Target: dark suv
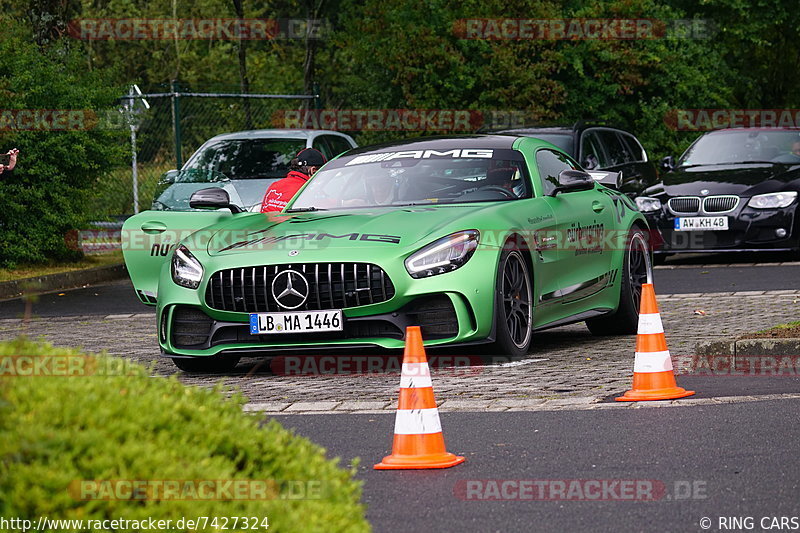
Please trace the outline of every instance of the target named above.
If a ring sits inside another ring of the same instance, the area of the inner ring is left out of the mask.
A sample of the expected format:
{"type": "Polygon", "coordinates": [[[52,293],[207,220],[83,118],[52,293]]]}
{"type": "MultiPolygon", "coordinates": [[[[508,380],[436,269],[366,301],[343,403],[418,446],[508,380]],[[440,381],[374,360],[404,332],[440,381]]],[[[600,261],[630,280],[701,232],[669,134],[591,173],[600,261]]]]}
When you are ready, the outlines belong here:
{"type": "Polygon", "coordinates": [[[644,189],[658,182],[658,171],[656,165],[648,160],[647,153],[634,135],[625,131],[607,126],[579,122],[571,126],[530,127],[502,130],[497,132],[535,137],[550,142],[568,153],[587,170],[599,170],[621,172],[623,185],[620,190],[632,197],[640,195],[644,189]]]}

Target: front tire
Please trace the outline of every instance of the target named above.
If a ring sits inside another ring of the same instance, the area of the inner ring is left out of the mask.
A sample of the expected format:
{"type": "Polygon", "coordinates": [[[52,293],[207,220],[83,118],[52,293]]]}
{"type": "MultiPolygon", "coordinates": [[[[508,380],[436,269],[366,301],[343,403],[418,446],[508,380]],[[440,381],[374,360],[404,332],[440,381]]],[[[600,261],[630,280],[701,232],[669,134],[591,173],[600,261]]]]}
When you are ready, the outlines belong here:
{"type": "Polygon", "coordinates": [[[639,312],[641,297],[642,285],[652,279],[652,267],[650,259],[650,253],[645,233],[641,228],[633,228],[629,234],[625,254],[623,260],[620,300],[617,310],[611,314],[585,321],[592,334],[601,336],[608,335],[621,335],[636,334],[638,327],[639,312]]]}
{"type": "Polygon", "coordinates": [[[496,339],[491,349],[502,354],[518,357],[526,355],[530,347],[532,334],[532,298],[531,279],[525,259],[519,249],[515,246],[511,246],[502,252],[498,266],[494,326],[496,339]]]}
{"type": "Polygon", "coordinates": [[[227,355],[213,355],[215,356],[184,358],[173,358],[172,362],[181,370],[188,373],[224,373],[232,371],[238,364],[240,357],[227,355]]]}

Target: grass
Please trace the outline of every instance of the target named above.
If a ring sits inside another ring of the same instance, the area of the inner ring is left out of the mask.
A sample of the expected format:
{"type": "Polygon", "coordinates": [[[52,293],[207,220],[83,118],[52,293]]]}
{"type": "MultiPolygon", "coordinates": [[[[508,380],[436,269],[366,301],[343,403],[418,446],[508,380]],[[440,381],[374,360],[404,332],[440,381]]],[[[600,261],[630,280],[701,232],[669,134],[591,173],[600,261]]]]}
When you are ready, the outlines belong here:
{"type": "Polygon", "coordinates": [[[788,323],[777,325],[771,328],[744,335],[739,338],[800,338],[800,321],[793,321],[788,323]]]}
{"type": "Polygon", "coordinates": [[[24,265],[14,269],[0,269],[0,282],[17,280],[22,279],[66,272],[124,263],[121,250],[116,251],[95,255],[87,256],[81,261],[66,263],[54,263],[39,265],[24,265]]]}

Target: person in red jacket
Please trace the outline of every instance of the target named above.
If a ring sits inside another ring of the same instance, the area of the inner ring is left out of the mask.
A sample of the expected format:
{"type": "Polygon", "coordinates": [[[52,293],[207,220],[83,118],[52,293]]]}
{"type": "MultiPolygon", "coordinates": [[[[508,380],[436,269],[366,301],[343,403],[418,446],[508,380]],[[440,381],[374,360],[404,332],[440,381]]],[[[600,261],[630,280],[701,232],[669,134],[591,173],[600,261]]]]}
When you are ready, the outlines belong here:
{"type": "Polygon", "coordinates": [[[282,211],[297,192],[320,167],[327,161],[321,152],[312,148],[307,148],[300,151],[291,163],[291,169],[287,176],[273,183],[267,190],[262,202],[261,213],[282,211]]]}

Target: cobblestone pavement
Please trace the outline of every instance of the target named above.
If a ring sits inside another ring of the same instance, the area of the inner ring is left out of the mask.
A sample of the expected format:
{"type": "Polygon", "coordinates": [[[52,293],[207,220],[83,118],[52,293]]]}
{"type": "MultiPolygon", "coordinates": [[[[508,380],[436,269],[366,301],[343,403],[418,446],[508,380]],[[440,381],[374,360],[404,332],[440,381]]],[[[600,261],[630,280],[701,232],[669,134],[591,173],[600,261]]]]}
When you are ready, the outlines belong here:
{"type": "MultiPolygon", "coordinates": [[[[186,375],[177,370],[170,361],[159,357],[153,314],[98,316],[22,320],[0,320],[0,340],[7,340],[22,334],[35,339],[40,338],[58,346],[80,346],[90,352],[106,352],[153,366],[155,375],[176,375],[182,383],[210,387],[222,381],[226,391],[239,390],[250,402],[248,410],[295,412],[368,412],[389,411],[395,407],[399,380],[398,373],[347,375],[286,376],[273,374],[262,359],[244,359],[233,375],[186,375]]],[[[504,410],[536,405],[558,406],[588,404],[630,388],[635,337],[593,337],[582,323],[536,333],[529,357],[509,362],[464,368],[439,368],[433,370],[436,396],[443,410],[504,410]]],[[[692,355],[698,343],[731,337],[800,318],[800,290],[762,292],[664,295],[658,297],[669,348],[673,356],[692,355]]],[[[458,355],[472,355],[465,350],[458,355]]]]}

